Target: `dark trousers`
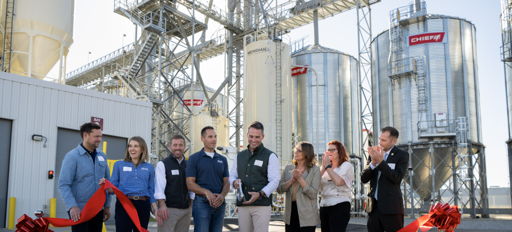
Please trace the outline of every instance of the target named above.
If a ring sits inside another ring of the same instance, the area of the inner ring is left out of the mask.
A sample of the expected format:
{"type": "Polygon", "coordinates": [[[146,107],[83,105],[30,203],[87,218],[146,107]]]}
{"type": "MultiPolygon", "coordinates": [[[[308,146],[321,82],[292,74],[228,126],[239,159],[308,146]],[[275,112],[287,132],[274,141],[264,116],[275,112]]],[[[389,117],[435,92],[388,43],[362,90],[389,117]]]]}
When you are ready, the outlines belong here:
{"type": "Polygon", "coordinates": [[[367,226],[368,232],[393,232],[397,231],[403,227],[404,221],[404,214],[382,214],[377,206],[377,201],[375,201],[373,205],[374,205],[374,209],[370,214],[367,222],[367,226]]]}
{"type": "Polygon", "coordinates": [[[351,206],[349,202],[342,202],[332,206],[322,207],[320,209],[321,231],[324,232],[328,232],[341,231],[345,232],[350,219],[350,210],[351,206]]]}
{"type": "Polygon", "coordinates": [[[302,227],[300,227],[300,223],[299,218],[297,206],[296,202],[292,202],[292,207],[290,223],[285,225],[285,232],[314,232],[316,228],[316,226],[302,227]]]}
{"type": "MultiPolygon", "coordinates": [[[[117,232],[127,232],[138,231],[134,224],[130,218],[121,204],[117,199],[115,209],[115,223],[117,232]]],[[[143,228],[147,229],[150,217],[151,205],[149,200],[130,200],[133,204],[137,211],[140,223],[143,228]]]]}
{"type": "Polygon", "coordinates": [[[97,215],[90,220],[86,222],[72,226],[71,225],[72,232],[101,232],[102,230],[104,213],[102,209],[97,215]]]}

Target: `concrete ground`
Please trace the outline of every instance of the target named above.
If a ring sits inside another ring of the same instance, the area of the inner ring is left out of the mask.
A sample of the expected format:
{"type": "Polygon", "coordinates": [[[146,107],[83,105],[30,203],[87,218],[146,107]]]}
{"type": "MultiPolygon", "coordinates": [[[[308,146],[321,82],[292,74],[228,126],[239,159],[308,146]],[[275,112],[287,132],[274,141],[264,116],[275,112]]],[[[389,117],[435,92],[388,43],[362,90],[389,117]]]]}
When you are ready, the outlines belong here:
{"type": "MultiPolygon", "coordinates": [[[[500,218],[477,219],[463,218],[462,223],[457,227],[456,231],[467,232],[478,232],[482,231],[501,232],[512,232],[512,221],[511,217],[506,217],[506,219],[500,218]]],[[[366,218],[354,217],[350,221],[347,231],[360,232],[367,232],[366,227],[366,218]]],[[[269,232],[284,232],[285,229],[284,224],[281,220],[271,220],[270,225],[269,232]]],[[[236,219],[226,219],[225,222],[223,231],[238,231],[238,223],[236,219]]],[[[157,228],[156,222],[151,222],[149,226],[149,231],[156,232],[157,228]]],[[[56,232],[64,232],[71,231],[70,228],[51,228],[56,232]]],[[[115,226],[110,223],[107,226],[107,231],[115,231],[115,226]]],[[[412,219],[406,218],[405,223],[406,225],[413,221],[412,219]]],[[[1,232],[10,231],[5,229],[0,229],[1,232]]],[[[190,231],[193,232],[193,224],[190,231]]],[[[318,227],[317,232],[322,231],[318,227]]],[[[435,228],[430,231],[437,231],[435,228]]]]}

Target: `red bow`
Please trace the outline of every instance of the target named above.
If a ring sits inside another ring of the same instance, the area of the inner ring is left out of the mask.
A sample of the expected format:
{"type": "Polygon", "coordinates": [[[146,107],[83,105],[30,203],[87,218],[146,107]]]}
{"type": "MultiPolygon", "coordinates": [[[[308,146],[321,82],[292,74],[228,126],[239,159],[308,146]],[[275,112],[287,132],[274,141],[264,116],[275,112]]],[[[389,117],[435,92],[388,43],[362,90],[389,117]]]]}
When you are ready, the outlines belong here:
{"type": "Polygon", "coordinates": [[[461,220],[461,215],[457,206],[451,206],[448,204],[437,203],[433,206],[432,206],[428,214],[420,217],[405,227],[397,232],[415,232],[419,229],[423,232],[429,230],[434,227],[438,228],[439,230],[443,230],[447,232],[453,232],[458,225],[460,224],[461,220]]]}
{"type": "Polygon", "coordinates": [[[148,232],[140,224],[139,218],[136,209],[130,200],[117,188],[109,181],[107,179],[88,201],[81,211],[80,220],[75,222],[70,219],[56,218],[41,218],[34,220],[28,216],[24,215],[18,219],[17,231],[30,232],[45,232],[47,231],[52,232],[48,228],[48,223],[49,223],[56,227],[64,227],[76,225],[88,221],[97,215],[101,211],[106,200],[106,189],[112,188],[115,194],[132,221],[140,232],[148,232]],[[41,227],[34,226],[34,222],[36,222],[39,221],[46,226],[41,227]]]}
{"type": "Polygon", "coordinates": [[[53,232],[52,230],[48,229],[48,222],[43,218],[39,218],[35,220],[34,220],[30,217],[28,215],[24,214],[17,220],[16,231],[19,232],[53,232]]]}

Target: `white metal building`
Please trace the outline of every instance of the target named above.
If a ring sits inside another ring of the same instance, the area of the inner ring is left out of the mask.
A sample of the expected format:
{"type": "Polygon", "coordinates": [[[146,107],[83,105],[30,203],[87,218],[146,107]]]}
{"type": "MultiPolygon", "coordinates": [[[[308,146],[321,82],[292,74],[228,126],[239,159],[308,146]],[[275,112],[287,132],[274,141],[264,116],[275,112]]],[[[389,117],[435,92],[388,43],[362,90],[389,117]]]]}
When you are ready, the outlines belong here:
{"type": "Polygon", "coordinates": [[[32,215],[34,210],[47,209],[51,198],[57,197],[57,217],[66,217],[64,206],[59,202],[60,196],[56,188],[61,163],[65,154],[80,143],[79,127],[84,123],[92,121],[92,117],[101,118],[103,122],[104,141],[108,142],[106,146],[108,159],[121,159],[124,155],[127,139],[132,136],[142,136],[150,146],[151,136],[151,123],[152,105],[148,102],[144,102],[107,94],[49,82],[2,72],[0,76],[0,228],[6,227],[8,199],[12,197],[16,198],[15,219],[25,213],[32,215]],[[50,170],[55,170],[55,178],[51,179],[47,176],[50,170]]]}

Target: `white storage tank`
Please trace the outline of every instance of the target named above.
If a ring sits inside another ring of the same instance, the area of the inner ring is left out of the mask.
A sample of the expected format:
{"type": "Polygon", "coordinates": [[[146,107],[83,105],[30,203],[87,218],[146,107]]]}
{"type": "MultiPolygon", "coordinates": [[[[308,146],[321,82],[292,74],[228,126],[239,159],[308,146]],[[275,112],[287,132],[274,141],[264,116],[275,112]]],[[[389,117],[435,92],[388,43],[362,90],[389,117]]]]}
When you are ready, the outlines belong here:
{"type": "Polygon", "coordinates": [[[243,116],[244,124],[242,133],[244,134],[244,146],[248,145],[246,135],[248,127],[252,122],[257,121],[263,123],[265,130],[265,138],[263,142],[266,147],[275,152],[281,159],[281,165],[287,165],[292,160],[292,127],[291,129],[292,107],[290,66],[291,60],[289,46],[280,41],[266,40],[260,40],[249,43],[244,46],[244,55],[245,59],[244,72],[245,77],[243,91],[244,89],[243,116]]]}
{"type": "MultiPolygon", "coordinates": [[[[221,94],[213,101],[213,105],[209,106],[203,90],[199,83],[192,83],[179,88],[177,93],[183,101],[178,103],[176,99],[174,104],[176,107],[173,112],[173,117],[183,131],[188,132],[188,136],[191,140],[189,145],[190,150],[187,155],[193,154],[203,148],[200,131],[206,126],[211,126],[215,128],[217,135],[217,146],[229,146],[229,120],[227,117],[227,100],[225,96],[221,94]]],[[[215,92],[215,90],[207,87],[206,90],[210,98],[215,92]]]]}
{"type": "Polygon", "coordinates": [[[321,154],[326,151],[326,143],[332,140],[339,140],[344,144],[349,154],[359,156],[361,148],[359,139],[361,130],[360,131],[359,87],[357,82],[358,78],[358,61],[353,57],[333,49],[323,47],[315,44],[306,48],[297,53],[292,55],[292,64],[297,69],[306,67],[306,73],[292,76],[293,87],[292,94],[294,100],[293,113],[294,111],[293,130],[297,141],[310,141],[314,146],[316,153],[321,154]]]}
{"type": "MultiPolygon", "coordinates": [[[[74,8],[74,0],[56,0],[50,1],[28,0],[18,0],[14,1],[14,12],[12,36],[12,52],[10,66],[10,72],[24,76],[28,76],[40,79],[45,78],[47,74],[50,70],[61,57],[67,55],[69,46],[72,45],[74,8]]],[[[6,15],[7,10],[11,11],[6,3],[10,1],[2,1],[0,12],[2,12],[1,19],[1,25],[5,25],[6,15]]],[[[2,29],[1,33],[5,33],[2,29]]],[[[0,41],[2,45],[4,41],[0,41]]],[[[0,50],[4,47],[0,46],[0,50]]]]}

